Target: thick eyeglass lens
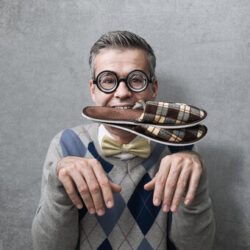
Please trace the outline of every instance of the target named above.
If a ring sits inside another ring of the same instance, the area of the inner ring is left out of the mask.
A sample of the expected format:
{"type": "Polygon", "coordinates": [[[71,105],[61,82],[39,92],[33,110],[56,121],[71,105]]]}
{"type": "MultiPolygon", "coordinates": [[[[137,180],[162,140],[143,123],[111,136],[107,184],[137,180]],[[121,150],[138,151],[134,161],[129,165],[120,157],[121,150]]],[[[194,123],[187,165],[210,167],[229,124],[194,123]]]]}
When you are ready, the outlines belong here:
{"type": "Polygon", "coordinates": [[[105,90],[111,90],[116,86],[117,82],[116,76],[113,73],[109,72],[105,72],[99,76],[98,79],[98,83],[101,88],[105,90]]]}
{"type": "Polygon", "coordinates": [[[137,71],[132,73],[128,76],[128,80],[127,81],[130,87],[135,90],[140,90],[144,88],[147,83],[147,77],[141,72],[137,71]]]}

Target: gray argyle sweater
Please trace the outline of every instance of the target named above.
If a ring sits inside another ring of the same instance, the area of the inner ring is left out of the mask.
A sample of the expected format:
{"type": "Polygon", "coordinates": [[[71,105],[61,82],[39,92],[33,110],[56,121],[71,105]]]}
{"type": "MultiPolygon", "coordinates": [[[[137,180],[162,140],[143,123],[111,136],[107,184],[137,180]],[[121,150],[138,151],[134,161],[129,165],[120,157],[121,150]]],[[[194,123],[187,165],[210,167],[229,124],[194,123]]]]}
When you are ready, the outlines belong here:
{"type": "Polygon", "coordinates": [[[167,155],[182,150],[192,150],[192,146],[184,147],[172,147],[151,142],[151,155],[146,160],[138,157],[129,160],[123,161],[114,157],[104,157],[100,148],[97,137],[98,129],[98,124],[83,125],[60,132],[51,142],[44,165],[42,181],[41,198],[32,226],[33,245],[35,250],[50,250],[101,249],[105,250],[114,249],[137,249],[146,250],[159,249],[208,250],[212,248],[214,233],[214,222],[210,199],[208,194],[206,169],[204,169],[194,201],[189,207],[184,206],[183,202],[175,214],[163,213],[159,207],[155,207],[152,202],[153,191],[145,191],[143,186],[153,178],[157,171],[162,158],[167,155]],[[56,176],[56,166],[59,159],[68,156],[76,156],[88,158],[96,158],[102,165],[109,179],[123,187],[120,194],[114,194],[115,206],[111,209],[106,209],[105,216],[90,215],[85,207],[79,210],[73,205],[62,185],[56,176]]]}

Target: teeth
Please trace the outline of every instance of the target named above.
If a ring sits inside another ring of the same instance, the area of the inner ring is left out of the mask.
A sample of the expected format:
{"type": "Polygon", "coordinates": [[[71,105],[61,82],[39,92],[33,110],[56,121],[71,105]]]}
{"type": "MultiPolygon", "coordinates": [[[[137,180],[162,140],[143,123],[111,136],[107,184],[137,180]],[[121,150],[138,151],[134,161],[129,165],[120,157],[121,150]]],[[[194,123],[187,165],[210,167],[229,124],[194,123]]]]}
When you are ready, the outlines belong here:
{"type": "Polygon", "coordinates": [[[122,109],[131,109],[133,107],[131,106],[118,106],[113,108],[122,109]]]}

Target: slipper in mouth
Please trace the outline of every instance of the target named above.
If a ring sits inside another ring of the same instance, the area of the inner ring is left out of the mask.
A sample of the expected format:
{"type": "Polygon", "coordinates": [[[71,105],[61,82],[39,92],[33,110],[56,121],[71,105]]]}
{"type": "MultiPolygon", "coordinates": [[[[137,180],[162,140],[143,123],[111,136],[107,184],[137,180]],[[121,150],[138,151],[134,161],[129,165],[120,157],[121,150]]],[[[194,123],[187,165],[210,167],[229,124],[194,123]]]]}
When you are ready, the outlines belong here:
{"type": "Polygon", "coordinates": [[[90,106],[84,108],[82,114],[86,118],[96,122],[101,122],[117,124],[139,125],[141,124],[148,125],[152,125],[156,127],[167,128],[165,129],[184,128],[194,126],[198,124],[205,119],[207,115],[206,111],[197,107],[189,105],[182,103],[166,103],[162,102],[150,101],[145,102],[141,100],[134,105],[134,107],[112,107],[90,106]]]}

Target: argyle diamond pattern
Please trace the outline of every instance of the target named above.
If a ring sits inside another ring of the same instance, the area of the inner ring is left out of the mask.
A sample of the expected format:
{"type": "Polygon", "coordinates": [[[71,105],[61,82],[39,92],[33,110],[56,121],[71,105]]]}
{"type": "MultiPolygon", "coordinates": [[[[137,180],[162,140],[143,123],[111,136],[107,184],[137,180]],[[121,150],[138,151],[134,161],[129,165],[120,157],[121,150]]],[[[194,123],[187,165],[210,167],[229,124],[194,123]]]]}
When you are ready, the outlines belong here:
{"type": "Polygon", "coordinates": [[[156,162],[157,162],[159,158],[160,160],[160,156],[163,151],[166,147],[166,145],[160,144],[156,144],[156,145],[150,157],[143,162],[142,163],[143,167],[148,171],[155,163],[156,162]]]}
{"type": "MultiPolygon", "coordinates": [[[[144,185],[150,181],[153,175],[151,169],[161,157],[162,152],[167,147],[157,143],[149,158],[144,161],[140,165],[135,168],[128,168],[128,172],[124,171],[120,181],[115,181],[124,187],[120,194],[114,194],[115,209],[106,209],[105,216],[90,215],[85,207],[79,211],[79,215],[80,227],[82,232],[77,249],[84,246],[84,249],[105,249],[109,250],[114,249],[124,250],[133,249],[144,250],[161,249],[165,249],[166,236],[164,232],[166,221],[163,217],[159,207],[155,207],[152,202],[153,196],[153,191],[148,191],[144,190],[144,185]]],[[[71,130],[66,130],[62,135],[60,143],[62,150],[64,156],[70,155],[74,155],[86,158],[86,154],[99,160],[111,181],[114,177],[110,176],[117,169],[110,163],[104,160],[98,153],[93,142],[89,142],[87,147],[83,144],[81,140],[75,132],[71,130]]],[[[176,148],[171,148],[173,152],[176,148]]]]}
{"type": "Polygon", "coordinates": [[[63,131],[63,132],[60,139],[60,146],[61,144],[62,153],[64,157],[69,156],[78,156],[83,157],[85,156],[87,152],[87,148],[86,147],[82,142],[78,136],[74,131],[70,129],[67,129],[63,131]]]}
{"type": "Polygon", "coordinates": [[[148,191],[144,190],[144,185],[151,180],[150,176],[146,173],[144,176],[137,186],[129,201],[127,205],[130,211],[140,228],[143,234],[146,235],[148,231],[152,225],[160,210],[160,205],[159,207],[155,207],[152,202],[153,196],[153,191],[148,191]]]}
{"type": "Polygon", "coordinates": [[[103,159],[98,153],[93,142],[90,142],[88,145],[88,149],[89,151],[93,156],[95,158],[100,162],[104,169],[106,173],[108,173],[112,170],[113,166],[113,165],[103,159]]]}
{"type": "Polygon", "coordinates": [[[107,236],[111,233],[113,229],[120,217],[122,213],[126,206],[124,201],[120,194],[114,194],[114,200],[115,206],[111,209],[105,209],[106,213],[102,216],[97,216],[96,214],[96,217],[98,221],[102,227],[107,236]]]}
{"type": "Polygon", "coordinates": [[[137,250],[153,250],[153,249],[147,240],[144,238],[141,243],[139,247],[138,246],[137,250]]]}
{"type": "Polygon", "coordinates": [[[112,247],[109,242],[107,238],[98,248],[97,250],[112,250],[112,247]]]}

